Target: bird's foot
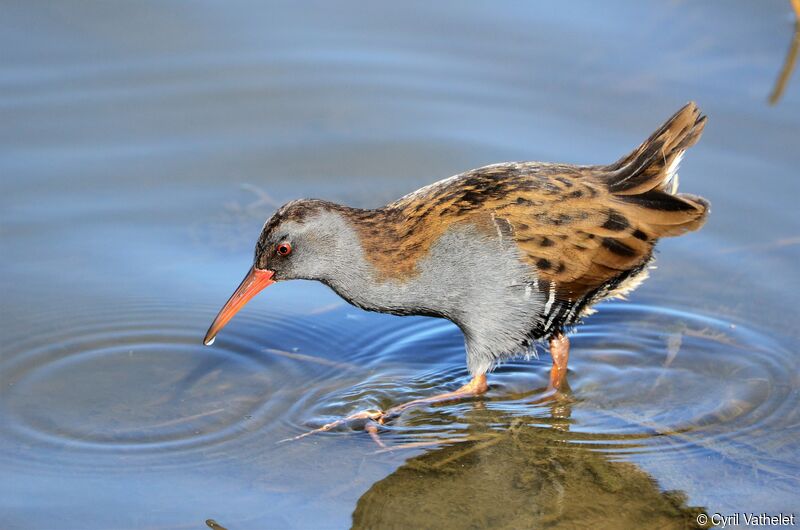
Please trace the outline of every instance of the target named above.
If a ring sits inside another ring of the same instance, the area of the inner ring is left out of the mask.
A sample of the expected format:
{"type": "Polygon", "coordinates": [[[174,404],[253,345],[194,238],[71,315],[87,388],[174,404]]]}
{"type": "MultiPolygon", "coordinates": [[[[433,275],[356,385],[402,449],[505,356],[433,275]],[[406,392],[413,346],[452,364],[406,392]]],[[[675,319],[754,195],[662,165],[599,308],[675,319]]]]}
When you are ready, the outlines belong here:
{"type": "Polygon", "coordinates": [[[548,385],[540,390],[535,391],[529,404],[534,404],[562,402],[571,400],[571,393],[564,371],[563,376],[557,379],[553,379],[551,374],[551,379],[548,385]]]}
{"type": "Polygon", "coordinates": [[[483,393],[488,389],[485,375],[478,375],[457,390],[425,398],[416,399],[390,408],[385,410],[369,409],[358,412],[294,437],[283,440],[281,442],[298,440],[314,434],[329,431],[339,426],[357,422],[364,422],[364,428],[381,448],[386,448],[385,444],[381,441],[378,432],[378,428],[399,416],[408,409],[423,405],[439,403],[474,397],[483,393]]]}
{"type": "Polygon", "coordinates": [[[565,388],[561,388],[549,386],[540,391],[535,391],[531,398],[530,404],[534,405],[546,403],[550,403],[568,401],[570,398],[570,392],[565,388]]]}
{"type": "Polygon", "coordinates": [[[329,431],[340,426],[356,422],[364,422],[364,428],[381,447],[385,447],[378,437],[377,430],[377,425],[384,423],[385,412],[377,409],[367,409],[347,416],[326,424],[318,428],[293,437],[282,440],[279,443],[298,440],[314,434],[329,431]]]}

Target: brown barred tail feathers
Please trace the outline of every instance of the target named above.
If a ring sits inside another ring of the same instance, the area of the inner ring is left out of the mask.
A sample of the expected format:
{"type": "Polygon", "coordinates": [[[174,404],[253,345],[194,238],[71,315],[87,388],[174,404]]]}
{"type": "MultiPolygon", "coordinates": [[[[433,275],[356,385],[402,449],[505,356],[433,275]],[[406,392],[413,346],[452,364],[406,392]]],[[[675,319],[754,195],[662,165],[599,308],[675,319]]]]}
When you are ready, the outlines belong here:
{"type": "Polygon", "coordinates": [[[649,228],[648,235],[654,238],[679,235],[686,232],[696,230],[704,224],[710,205],[707,200],[692,194],[678,193],[678,167],[686,149],[695,144],[702,134],[706,121],[694,102],[690,102],[669,119],[633,152],[611,165],[600,176],[617,201],[625,205],[628,212],[649,228]]]}

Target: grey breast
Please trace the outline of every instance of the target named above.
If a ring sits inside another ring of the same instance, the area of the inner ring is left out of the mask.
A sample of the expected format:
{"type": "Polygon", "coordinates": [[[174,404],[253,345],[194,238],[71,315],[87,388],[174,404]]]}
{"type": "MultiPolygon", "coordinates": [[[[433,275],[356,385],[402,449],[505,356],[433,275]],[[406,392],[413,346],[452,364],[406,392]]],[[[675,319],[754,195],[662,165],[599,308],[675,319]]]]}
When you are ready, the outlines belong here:
{"type": "MultiPolygon", "coordinates": [[[[402,315],[424,314],[441,316],[455,322],[465,334],[468,368],[472,374],[485,373],[501,358],[520,353],[529,343],[531,331],[542,327],[546,296],[538,290],[535,272],[521,260],[516,245],[498,230],[497,235],[484,233],[466,222],[452,227],[435,242],[428,253],[417,265],[417,273],[407,278],[382,279],[364,257],[360,245],[355,245],[360,251],[351,254],[347,273],[330,278],[325,282],[350,302],[365,309],[402,315]]],[[[359,238],[351,226],[340,226],[340,237],[351,238],[355,244],[359,238]]]]}

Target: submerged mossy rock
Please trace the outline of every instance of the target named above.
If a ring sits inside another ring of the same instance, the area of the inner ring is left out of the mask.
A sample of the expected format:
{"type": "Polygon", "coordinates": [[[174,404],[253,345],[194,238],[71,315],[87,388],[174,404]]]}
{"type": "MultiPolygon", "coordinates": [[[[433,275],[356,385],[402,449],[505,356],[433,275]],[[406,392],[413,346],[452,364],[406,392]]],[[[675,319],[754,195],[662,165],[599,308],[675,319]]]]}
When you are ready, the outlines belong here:
{"type": "Polygon", "coordinates": [[[411,459],[389,476],[374,484],[359,500],[353,515],[353,529],[374,529],[413,528],[417,529],[480,528],[505,529],[552,528],[698,528],[697,515],[704,512],[703,508],[687,506],[685,493],[675,491],[661,491],[653,478],[634,464],[613,460],[609,455],[574,444],[561,441],[555,430],[528,426],[517,426],[506,431],[481,433],[475,440],[442,447],[411,459]]]}

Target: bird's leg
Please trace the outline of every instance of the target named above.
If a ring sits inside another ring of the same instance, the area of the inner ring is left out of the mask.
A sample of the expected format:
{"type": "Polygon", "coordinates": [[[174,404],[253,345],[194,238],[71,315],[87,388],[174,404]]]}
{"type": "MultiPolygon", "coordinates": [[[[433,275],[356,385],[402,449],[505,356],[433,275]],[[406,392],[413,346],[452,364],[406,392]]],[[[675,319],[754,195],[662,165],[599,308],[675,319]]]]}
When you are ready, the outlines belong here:
{"type": "Polygon", "coordinates": [[[566,385],[566,378],[569,353],[569,340],[566,335],[559,333],[550,338],[549,344],[552,361],[552,365],[548,385],[544,391],[538,394],[531,403],[536,404],[551,401],[561,396],[561,392],[566,385]]]}
{"type": "Polygon", "coordinates": [[[421,405],[438,403],[462,399],[479,395],[485,392],[488,388],[485,374],[475,375],[467,384],[454,391],[414,400],[392,407],[384,411],[371,409],[358,412],[330,423],[326,424],[321,427],[294,437],[281,441],[297,440],[316,433],[328,431],[341,425],[360,420],[366,420],[365,429],[380,447],[386,446],[381,442],[377,432],[377,424],[383,425],[388,421],[398,416],[410,408],[421,405]]]}
{"type": "Polygon", "coordinates": [[[568,359],[569,357],[569,340],[566,335],[559,333],[551,338],[549,342],[551,355],[553,364],[551,369],[548,390],[560,390],[566,379],[568,359]]]}

